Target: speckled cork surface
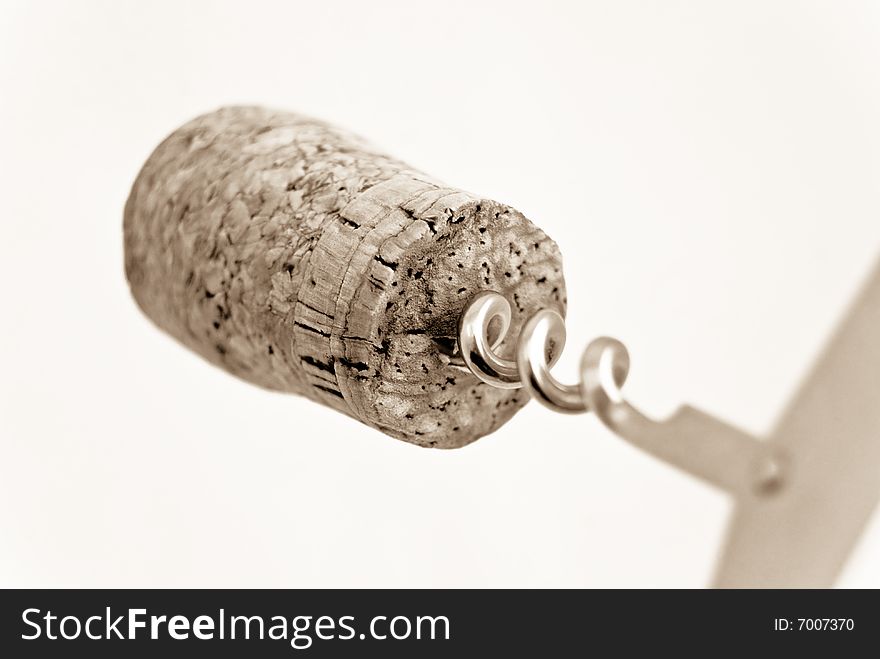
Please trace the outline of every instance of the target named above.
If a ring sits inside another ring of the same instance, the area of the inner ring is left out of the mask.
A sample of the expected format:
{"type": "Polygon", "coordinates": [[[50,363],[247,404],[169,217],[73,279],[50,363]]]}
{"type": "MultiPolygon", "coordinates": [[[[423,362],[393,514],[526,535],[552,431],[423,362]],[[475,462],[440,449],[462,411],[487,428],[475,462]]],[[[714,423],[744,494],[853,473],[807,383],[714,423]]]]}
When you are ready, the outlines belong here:
{"type": "Polygon", "coordinates": [[[522,391],[493,389],[453,362],[458,319],[463,306],[480,290],[496,290],[512,300],[515,314],[511,337],[530,313],[547,306],[564,313],[565,293],[559,250],[554,242],[513,208],[447,186],[380,152],[353,135],[308,117],[254,107],[229,107],[199,117],[175,131],[152,153],[133,185],[124,214],[125,268],[133,295],[142,309],[157,325],[214,364],[256,385],[302,395],[330,406],[392,436],[423,446],[445,448],[460,447],[500,427],[528,400],[522,391]]]}

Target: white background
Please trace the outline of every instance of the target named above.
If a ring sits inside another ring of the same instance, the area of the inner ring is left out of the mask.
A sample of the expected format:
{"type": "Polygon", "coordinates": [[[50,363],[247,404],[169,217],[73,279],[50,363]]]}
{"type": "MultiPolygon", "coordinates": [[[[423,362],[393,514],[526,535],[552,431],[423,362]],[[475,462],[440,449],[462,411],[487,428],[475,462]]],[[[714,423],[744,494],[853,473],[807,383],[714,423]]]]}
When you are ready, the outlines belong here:
{"type": "MultiPolygon", "coordinates": [[[[444,2],[4,2],[0,11],[0,282],[0,586],[701,586],[708,582],[728,511],[726,498],[618,441],[590,417],[563,417],[532,404],[500,431],[461,451],[429,451],[398,442],[311,402],[251,387],[202,362],[152,326],[129,297],[122,266],[121,213],[131,183],[152,148],[183,121],[226,103],[253,103],[300,111],[344,125],[438,178],[516,206],[557,240],[563,251],[569,291],[569,345],[558,376],[572,379],[580,348],[599,333],[626,341],[634,362],[627,393],[650,413],[663,415],[685,400],[756,433],[767,432],[880,252],[880,4],[868,2],[444,2]]],[[[877,514],[839,585],[880,587],[880,521],[877,514]]]]}

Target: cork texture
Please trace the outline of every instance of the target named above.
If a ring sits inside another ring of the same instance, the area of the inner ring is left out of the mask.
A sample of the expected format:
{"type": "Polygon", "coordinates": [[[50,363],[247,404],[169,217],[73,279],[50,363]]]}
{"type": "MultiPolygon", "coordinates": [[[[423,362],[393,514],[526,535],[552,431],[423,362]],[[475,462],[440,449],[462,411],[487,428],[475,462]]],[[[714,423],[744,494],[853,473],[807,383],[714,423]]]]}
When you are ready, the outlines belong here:
{"type": "Polygon", "coordinates": [[[150,156],[133,185],[124,213],[125,267],[131,290],[140,307],[157,325],[209,361],[239,377],[266,388],[303,395],[345,413],[396,438],[426,447],[451,448],[462,446],[500,427],[528,400],[522,390],[500,390],[480,382],[456,360],[457,320],[465,304],[480,290],[497,290],[513,302],[515,316],[510,336],[516,336],[523,320],[541,307],[565,311],[565,292],[559,251],[554,242],[513,208],[448,186],[380,152],[353,135],[308,117],[253,107],[229,107],[198,117],[171,134],[150,156]]]}

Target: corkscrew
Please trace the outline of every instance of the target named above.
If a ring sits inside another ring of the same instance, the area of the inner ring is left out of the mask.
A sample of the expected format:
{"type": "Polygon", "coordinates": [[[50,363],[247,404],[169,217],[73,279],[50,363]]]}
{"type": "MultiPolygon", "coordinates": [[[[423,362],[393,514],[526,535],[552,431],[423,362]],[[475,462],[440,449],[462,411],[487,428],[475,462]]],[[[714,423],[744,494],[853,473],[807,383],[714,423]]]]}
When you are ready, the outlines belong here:
{"type": "Polygon", "coordinates": [[[458,344],[464,364],[479,380],[498,388],[522,388],[550,410],[566,413],[591,412],[613,433],[642,450],[732,495],[736,506],[714,582],[721,587],[765,586],[826,586],[832,583],[880,497],[880,449],[876,375],[880,370],[880,356],[875,329],[880,326],[880,264],[772,437],[763,441],[691,406],[682,406],[667,420],[652,420],[626,399],[621,389],[630,371],[630,357],[625,345],[615,338],[601,337],[589,342],[581,357],[579,384],[560,383],[551,372],[567,340],[563,318],[554,310],[540,310],[525,321],[515,343],[513,360],[497,354],[511,324],[511,305],[502,295],[490,290],[474,296],[460,316],[458,344]]]}

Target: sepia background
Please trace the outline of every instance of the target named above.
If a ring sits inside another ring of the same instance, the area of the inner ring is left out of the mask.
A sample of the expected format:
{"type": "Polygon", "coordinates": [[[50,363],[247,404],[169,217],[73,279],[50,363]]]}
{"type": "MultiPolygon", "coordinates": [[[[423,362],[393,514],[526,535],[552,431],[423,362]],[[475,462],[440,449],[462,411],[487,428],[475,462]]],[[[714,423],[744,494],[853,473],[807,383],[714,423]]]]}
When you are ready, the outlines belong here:
{"type": "MultiPolygon", "coordinates": [[[[569,292],[569,347],[556,373],[573,380],[580,348],[596,334],[616,335],[628,345],[634,364],[626,392],[646,410],[660,416],[686,401],[757,434],[768,431],[880,253],[880,8],[873,2],[157,2],[5,2],[0,5],[0,186],[3,229],[0,265],[0,586],[701,586],[708,583],[730,505],[723,495],[632,449],[589,416],[561,417],[533,403],[494,435],[456,452],[431,451],[398,442],[315,403],[254,388],[213,368],[157,330],[138,310],[128,292],[122,265],[121,212],[135,174],[158,141],[191,117],[225,104],[260,104],[306,113],[343,125],[439,179],[516,206],[554,238],[563,251],[569,292]]],[[[880,515],[876,514],[838,585],[880,587],[880,515]]]]}

